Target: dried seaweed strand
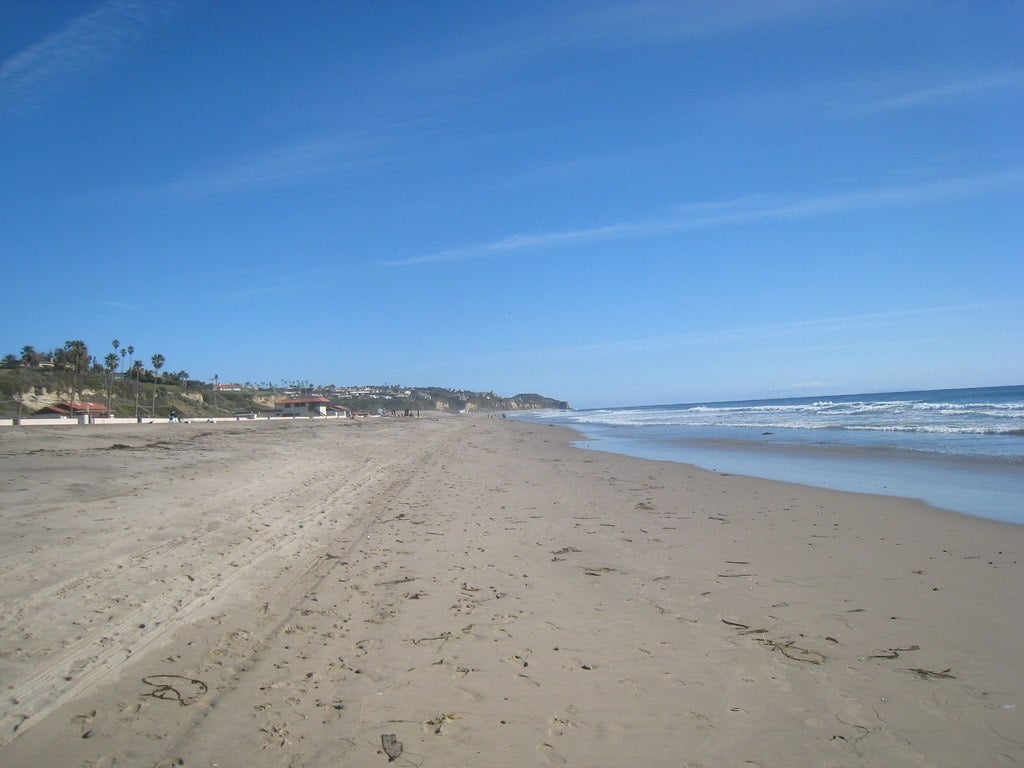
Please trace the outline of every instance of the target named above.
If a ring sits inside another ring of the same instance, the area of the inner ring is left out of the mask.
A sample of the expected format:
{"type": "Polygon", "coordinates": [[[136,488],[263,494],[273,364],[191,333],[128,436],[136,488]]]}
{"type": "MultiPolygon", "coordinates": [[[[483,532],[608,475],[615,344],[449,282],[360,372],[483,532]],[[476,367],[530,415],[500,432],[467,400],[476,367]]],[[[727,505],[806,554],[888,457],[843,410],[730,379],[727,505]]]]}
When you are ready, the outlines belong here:
{"type": "Polygon", "coordinates": [[[941,671],[936,671],[919,668],[912,668],[905,670],[914,673],[924,679],[940,678],[941,679],[956,679],[954,675],[950,674],[951,667],[941,671]]]}
{"type": "Polygon", "coordinates": [[[758,641],[767,646],[772,650],[778,650],[785,656],[793,660],[801,661],[818,665],[822,664],[826,661],[827,657],[821,652],[796,646],[793,641],[789,641],[781,642],[766,638],[757,638],[758,641]],[[801,655],[795,655],[792,651],[799,651],[801,655]]]}

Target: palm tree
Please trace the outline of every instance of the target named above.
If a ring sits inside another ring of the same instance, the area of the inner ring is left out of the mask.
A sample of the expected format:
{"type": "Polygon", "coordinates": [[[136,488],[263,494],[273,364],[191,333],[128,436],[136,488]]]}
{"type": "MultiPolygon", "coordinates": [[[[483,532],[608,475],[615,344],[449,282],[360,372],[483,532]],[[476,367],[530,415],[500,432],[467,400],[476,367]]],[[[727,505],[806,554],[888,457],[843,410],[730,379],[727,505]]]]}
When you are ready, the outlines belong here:
{"type": "Polygon", "coordinates": [[[140,377],[144,367],[142,361],[134,361],[130,370],[135,374],[135,413],[137,420],[139,416],[139,397],[140,377]]]}
{"type": "Polygon", "coordinates": [[[33,346],[28,345],[23,347],[21,355],[22,364],[26,367],[33,368],[39,364],[40,356],[33,346]]]}
{"type": "MultiPolygon", "coordinates": [[[[120,341],[116,338],[112,340],[112,345],[116,360],[116,354],[120,346],[120,341]]],[[[116,364],[114,371],[116,374],[116,364]]],[[[109,359],[109,354],[108,357],[109,359]]]]}
{"type": "MultiPolygon", "coordinates": [[[[151,360],[154,370],[154,379],[158,379],[160,370],[163,366],[165,362],[165,357],[161,354],[157,353],[152,356],[151,360]]],[[[152,402],[151,415],[155,416],[156,385],[156,381],[154,381],[152,396],[152,402]]]]}
{"type": "Polygon", "coordinates": [[[115,376],[118,365],[118,356],[114,351],[106,355],[104,359],[105,369],[107,376],[107,412],[111,412],[113,378],[115,376]]]}
{"type": "Polygon", "coordinates": [[[63,349],[65,365],[72,371],[73,379],[71,397],[73,410],[76,396],[81,390],[79,377],[88,368],[90,357],[86,343],[80,340],[70,340],[65,342],[63,349]]]}

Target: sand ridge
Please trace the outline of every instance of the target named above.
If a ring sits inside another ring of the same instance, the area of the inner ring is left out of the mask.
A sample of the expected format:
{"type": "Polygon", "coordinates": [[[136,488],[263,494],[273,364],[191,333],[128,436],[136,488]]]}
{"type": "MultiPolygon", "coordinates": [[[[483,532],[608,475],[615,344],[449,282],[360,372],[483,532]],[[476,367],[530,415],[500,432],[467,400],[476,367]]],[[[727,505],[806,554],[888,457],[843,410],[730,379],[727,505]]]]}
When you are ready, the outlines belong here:
{"type": "Polygon", "coordinates": [[[1024,587],[1024,529],[940,512],[906,500],[836,493],[573,449],[565,430],[482,417],[355,422],[158,427],[16,436],[2,443],[2,604],[8,619],[0,635],[0,678],[6,690],[0,760],[3,765],[410,765],[414,766],[1015,765],[1024,762],[1020,588],[1024,587]],[[381,738],[393,733],[402,753],[390,760],[381,738]]]}

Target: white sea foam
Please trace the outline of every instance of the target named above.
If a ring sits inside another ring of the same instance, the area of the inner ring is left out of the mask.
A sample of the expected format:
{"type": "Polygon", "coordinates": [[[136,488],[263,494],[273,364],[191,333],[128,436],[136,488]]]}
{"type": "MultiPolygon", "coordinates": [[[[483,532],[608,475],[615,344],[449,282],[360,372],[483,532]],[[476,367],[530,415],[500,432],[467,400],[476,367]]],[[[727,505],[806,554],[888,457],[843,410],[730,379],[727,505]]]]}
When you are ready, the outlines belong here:
{"type": "Polygon", "coordinates": [[[562,419],[570,424],[615,427],[737,427],[770,430],[836,430],[922,433],[927,434],[1020,434],[1024,429],[1024,388],[1014,387],[983,391],[994,394],[991,400],[973,398],[958,402],[956,397],[929,397],[929,395],[973,395],[977,390],[957,390],[932,393],[909,393],[905,396],[892,395],[876,398],[868,396],[849,396],[841,398],[738,402],[589,410],[563,414],[562,419]]]}

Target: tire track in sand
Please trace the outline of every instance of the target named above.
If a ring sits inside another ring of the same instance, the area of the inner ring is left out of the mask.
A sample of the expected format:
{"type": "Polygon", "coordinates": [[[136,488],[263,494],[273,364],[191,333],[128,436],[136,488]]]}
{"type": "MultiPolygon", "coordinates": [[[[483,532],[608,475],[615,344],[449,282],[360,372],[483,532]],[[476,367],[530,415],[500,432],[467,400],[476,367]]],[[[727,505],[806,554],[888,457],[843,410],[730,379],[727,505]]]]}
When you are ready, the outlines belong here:
{"type": "MultiPolygon", "coordinates": [[[[268,525],[260,522],[254,534],[235,544],[215,562],[193,571],[189,589],[163,590],[163,594],[123,613],[102,626],[88,631],[85,635],[9,686],[0,713],[0,749],[61,705],[77,697],[112,674],[126,662],[167,639],[214,599],[225,597],[243,577],[262,582],[260,563],[270,555],[299,552],[304,547],[316,546],[325,529],[316,524],[339,504],[349,508],[383,480],[407,475],[403,468],[416,462],[416,457],[397,454],[390,462],[359,466],[339,480],[337,471],[329,466],[298,480],[305,487],[296,494],[295,484],[286,484],[260,506],[271,510],[279,504],[290,512],[268,525]]],[[[192,528],[191,547],[181,548],[182,536],[174,536],[168,542],[130,554],[124,560],[138,559],[158,550],[173,562],[194,562],[206,547],[200,530],[204,525],[192,528]]],[[[109,579],[122,570],[109,563],[91,581],[77,576],[78,587],[109,579]]],[[[335,536],[354,526],[368,526],[364,515],[336,523],[343,530],[333,529],[335,536]]],[[[298,573],[308,577],[325,555],[321,550],[298,573]]],[[[234,515],[240,519],[252,514],[250,509],[234,515]]],[[[205,506],[214,508],[216,499],[205,506]]]]}

